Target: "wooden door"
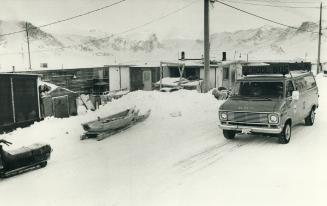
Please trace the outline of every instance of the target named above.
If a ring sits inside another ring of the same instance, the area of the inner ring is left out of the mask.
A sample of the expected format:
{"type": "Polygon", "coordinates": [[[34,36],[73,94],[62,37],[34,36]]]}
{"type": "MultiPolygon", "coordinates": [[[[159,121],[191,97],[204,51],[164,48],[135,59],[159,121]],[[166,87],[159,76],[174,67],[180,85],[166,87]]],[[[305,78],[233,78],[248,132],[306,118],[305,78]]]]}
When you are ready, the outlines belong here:
{"type": "Polygon", "coordinates": [[[151,72],[150,70],[147,70],[143,71],[143,86],[144,84],[143,90],[148,91],[152,90],[152,81],[151,72]]]}
{"type": "Polygon", "coordinates": [[[68,95],[64,95],[66,96],[53,97],[53,106],[54,116],[58,118],[70,117],[69,116],[69,106],[68,95]]]}

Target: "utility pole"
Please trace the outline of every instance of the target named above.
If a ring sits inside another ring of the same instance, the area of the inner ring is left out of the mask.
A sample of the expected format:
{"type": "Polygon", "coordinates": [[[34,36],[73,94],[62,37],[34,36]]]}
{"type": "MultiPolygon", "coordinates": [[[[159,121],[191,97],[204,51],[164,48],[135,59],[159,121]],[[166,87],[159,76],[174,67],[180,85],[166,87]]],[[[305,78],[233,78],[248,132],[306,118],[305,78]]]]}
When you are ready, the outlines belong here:
{"type": "Polygon", "coordinates": [[[318,51],[317,66],[317,74],[321,71],[320,64],[321,66],[320,62],[321,48],[321,37],[322,33],[321,32],[322,16],[322,3],[321,1],[320,8],[320,12],[319,27],[318,46],[318,51]]]}
{"type": "Polygon", "coordinates": [[[209,79],[210,61],[210,51],[209,32],[209,1],[211,0],[204,0],[204,92],[208,92],[209,88],[209,79]]]}
{"type": "Polygon", "coordinates": [[[25,25],[26,29],[25,27],[26,31],[26,35],[27,39],[28,50],[29,64],[29,69],[31,70],[32,69],[31,66],[31,61],[30,52],[29,37],[28,29],[28,25],[27,21],[25,25]]]}

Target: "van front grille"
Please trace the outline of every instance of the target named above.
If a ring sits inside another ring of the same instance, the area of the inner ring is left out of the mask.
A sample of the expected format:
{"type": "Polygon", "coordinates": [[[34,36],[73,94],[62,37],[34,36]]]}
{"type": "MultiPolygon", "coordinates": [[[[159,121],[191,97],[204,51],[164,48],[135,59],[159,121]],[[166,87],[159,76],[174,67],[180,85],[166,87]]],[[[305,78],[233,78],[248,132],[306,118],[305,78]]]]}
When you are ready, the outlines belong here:
{"type": "Polygon", "coordinates": [[[241,112],[228,112],[228,121],[235,122],[250,123],[267,124],[268,122],[268,114],[264,113],[259,113],[241,112]]]}

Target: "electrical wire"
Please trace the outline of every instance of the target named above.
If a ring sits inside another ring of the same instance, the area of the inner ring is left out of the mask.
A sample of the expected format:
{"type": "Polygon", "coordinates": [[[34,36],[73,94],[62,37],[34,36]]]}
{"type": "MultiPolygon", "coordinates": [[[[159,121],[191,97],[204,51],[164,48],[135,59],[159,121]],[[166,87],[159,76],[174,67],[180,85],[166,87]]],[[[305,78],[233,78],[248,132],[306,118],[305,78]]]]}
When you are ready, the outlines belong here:
{"type": "Polygon", "coordinates": [[[243,1],[252,2],[268,3],[274,3],[289,4],[294,4],[292,3],[299,4],[308,4],[321,3],[318,1],[314,2],[310,1],[287,1],[271,0],[245,0],[243,1]]]}
{"type": "MultiPolygon", "coordinates": [[[[70,17],[63,19],[54,21],[43,25],[37,26],[35,26],[27,28],[27,30],[31,30],[41,28],[46,27],[57,24],[68,21],[84,16],[109,8],[113,6],[121,3],[128,0],[120,0],[120,1],[113,3],[109,5],[104,6],[100,8],[96,9],[83,13],[70,17]]],[[[7,36],[19,33],[26,32],[26,29],[22,30],[16,31],[15,32],[11,32],[3,34],[0,34],[0,38],[2,36],[7,36]]]]}
{"type": "MultiPolygon", "coordinates": [[[[82,46],[99,41],[102,41],[112,37],[124,34],[138,29],[143,27],[154,23],[168,17],[185,9],[198,2],[199,2],[199,0],[195,0],[184,6],[174,10],[166,14],[153,19],[149,21],[134,27],[130,28],[118,33],[109,35],[101,38],[98,38],[79,44],[70,45],[56,48],[43,50],[38,50],[30,51],[31,53],[44,52],[52,51],[57,50],[61,50],[75,47],[82,46]]],[[[16,54],[20,54],[23,52],[16,52],[16,54]]],[[[5,53],[1,53],[0,55],[6,55],[5,53]]],[[[15,52],[13,52],[9,54],[13,54],[15,52]]]]}
{"type": "MultiPolygon", "coordinates": [[[[320,9],[320,7],[316,6],[318,7],[312,7],[296,6],[280,5],[263,4],[252,3],[241,1],[225,0],[221,0],[224,1],[230,2],[234,3],[250,5],[259,6],[267,7],[284,8],[301,9],[320,9]]],[[[322,7],[325,8],[327,7],[322,7]]]]}
{"type": "MultiPolygon", "coordinates": [[[[71,48],[73,47],[80,46],[96,42],[98,41],[102,41],[112,37],[124,34],[138,29],[156,22],[168,17],[185,9],[197,2],[200,0],[196,0],[180,8],[168,13],[164,15],[153,19],[145,23],[128,29],[121,32],[100,38],[95,39],[81,44],[72,45],[58,48],[59,49],[71,48]]],[[[45,51],[49,51],[47,50],[42,50],[45,51]]]]}
{"type": "Polygon", "coordinates": [[[318,32],[311,31],[303,29],[298,27],[292,26],[279,22],[278,22],[274,20],[269,19],[265,17],[260,16],[256,14],[249,12],[239,8],[223,2],[218,0],[215,0],[215,2],[222,4],[226,6],[234,9],[247,14],[264,20],[279,25],[293,29],[298,30],[299,30],[312,33],[318,34],[318,32]]]}

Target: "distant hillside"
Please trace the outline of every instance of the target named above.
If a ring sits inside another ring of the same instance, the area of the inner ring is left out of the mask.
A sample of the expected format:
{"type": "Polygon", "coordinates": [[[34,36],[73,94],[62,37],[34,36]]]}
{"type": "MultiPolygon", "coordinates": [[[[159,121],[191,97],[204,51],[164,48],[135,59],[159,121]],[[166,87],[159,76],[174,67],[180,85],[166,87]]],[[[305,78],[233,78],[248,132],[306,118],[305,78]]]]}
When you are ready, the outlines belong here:
{"type": "MultiPolygon", "coordinates": [[[[230,33],[213,34],[211,37],[211,47],[220,51],[226,51],[230,53],[229,58],[234,58],[234,54],[239,57],[248,54],[250,59],[279,60],[288,60],[303,59],[315,61],[317,55],[318,37],[317,33],[306,32],[309,31],[318,31],[318,25],[311,22],[303,22],[299,29],[284,28],[265,26],[255,29],[243,30],[230,33]]],[[[323,37],[323,45],[322,49],[326,52],[326,48],[324,45],[327,39],[323,37]]]]}
{"type": "MultiPolygon", "coordinates": [[[[30,37],[30,41],[32,65],[33,69],[40,69],[40,63],[48,63],[49,67],[54,68],[80,67],[97,66],[108,64],[120,63],[125,64],[144,63],[149,61],[158,63],[162,60],[176,61],[181,50],[186,52],[186,57],[193,58],[200,58],[203,53],[203,40],[199,39],[159,39],[156,34],[141,34],[115,35],[92,30],[70,35],[52,34],[42,29],[33,29],[29,31],[30,37]]],[[[303,22],[297,30],[285,28],[266,26],[254,29],[243,30],[232,32],[215,33],[211,35],[211,58],[220,60],[222,51],[227,51],[227,57],[229,60],[238,59],[246,59],[248,55],[249,60],[305,60],[316,61],[317,51],[317,42],[318,34],[307,32],[304,30],[314,31],[318,31],[318,25],[311,22],[303,22]]],[[[14,66],[18,69],[26,69],[28,62],[26,36],[25,32],[0,37],[0,72],[10,70],[14,66]]],[[[0,33],[6,33],[25,29],[25,22],[15,21],[0,21],[0,33]]],[[[323,35],[322,59],[326,60],[326,46],[327,39],[323,35]]],[[[28,22],[28,27],[33,28],[34,24],[28,22]]]]}

